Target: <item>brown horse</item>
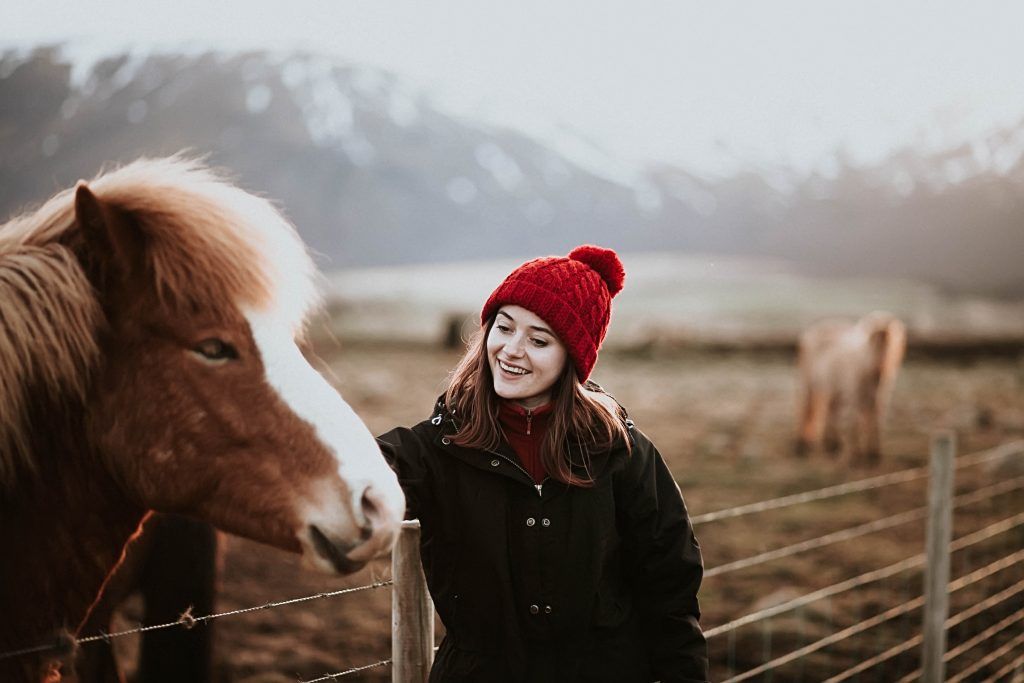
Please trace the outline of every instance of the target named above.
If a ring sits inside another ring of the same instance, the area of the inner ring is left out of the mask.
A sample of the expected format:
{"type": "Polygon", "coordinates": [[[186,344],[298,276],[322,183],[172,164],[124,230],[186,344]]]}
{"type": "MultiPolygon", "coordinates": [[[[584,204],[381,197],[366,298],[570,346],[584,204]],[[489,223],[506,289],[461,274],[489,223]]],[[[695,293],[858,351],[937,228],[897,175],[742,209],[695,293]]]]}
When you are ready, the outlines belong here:
{"type": "Polygon", "coordinates": [[[893,384],[905,351],[905,326],[891,314],[875,311],[855,323],[833,319],[819,322],[805,330],[799,340],[799,370],[801,386],[801,408],[797,453],[804,454],[812,449],[824,433],[824,450],[836,455],[843,448],[852,464],[877,464],[880,458],[880,430],[893,384]]]}
{"type": "Polygon", "coordinates": [[[139,161],[59,194],[37,210],[0,226],[0,605],[0,681],[58,681],[62,674],[59,653],[9,654],[77,634],[129,540],[152,510],[184,514],[211,523],[224,530],[302,554],[310,566],[347,573],[390,549],[404,513],[404,497],[370,433],[346,403],[306,361],[297,342],[316,299],[313,265],[296,233],[269,202],[242,191],[195,162],[176,158],[139,161]]]}

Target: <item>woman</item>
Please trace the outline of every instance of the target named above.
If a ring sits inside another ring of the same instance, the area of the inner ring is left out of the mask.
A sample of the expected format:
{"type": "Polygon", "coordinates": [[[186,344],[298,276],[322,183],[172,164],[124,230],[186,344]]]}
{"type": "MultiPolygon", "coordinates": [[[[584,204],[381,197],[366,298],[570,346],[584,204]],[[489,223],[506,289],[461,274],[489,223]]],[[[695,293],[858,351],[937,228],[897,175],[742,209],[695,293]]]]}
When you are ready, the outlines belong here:
{"type": "Polygon", "coordinates": [[[614,251],[586,245],[565,256],[534,259],[512,272],[487,300],[481,314],[482,324],[429,418],[412,428],[399,428],[378,437],[384,452],[397,471],[408,500],[408,516],[422,521],[422,562],[431,594],[447,631],[430,674],[431,682],[674,682],[707,680],[706,644],[698,623],[697,591],[703,574],[701,557],[680,492],[658,451],[612,398],[588,379],[609,324],[611,300],[623,287],[624,271],[614,251]]]}

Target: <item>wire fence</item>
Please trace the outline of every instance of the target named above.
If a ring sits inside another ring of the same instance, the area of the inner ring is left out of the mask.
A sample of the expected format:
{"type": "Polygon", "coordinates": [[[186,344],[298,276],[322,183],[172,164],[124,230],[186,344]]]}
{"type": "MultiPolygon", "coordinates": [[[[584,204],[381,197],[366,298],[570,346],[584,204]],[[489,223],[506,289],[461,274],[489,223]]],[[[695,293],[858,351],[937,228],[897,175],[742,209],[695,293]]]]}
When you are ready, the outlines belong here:
{"type": "MultiPolygon", "coordinates": [[[[921,645],[923,637],[918,634],[891,648],[837,675],[827,679],[826,683],[840,683],[864,672],[900,654],[907,652],[913,648],[921,645]]],[[[1024,581],[1021,581],[962,612],[945,622],[945,627],[951,628],[960,624],[1024,592],[1024,581]]],[[[917,680],[920,674],[919,669],[901,680],[917,680]]],[[[923,595],[920,599],[918,606],[923,605],[923,595]]]]}
{"type": "Polygon", "coordinates": [[[338,673],[326,674],[318,678],[302,681],[299,683],[322,683],[328,681],[334,681],[354,674],[363,672],[372,669],[392,665],[392,659],[388,659],[358,667],[352,668],[338,673]]]}
{"type": "MultiPolygon", "coordinates": [[[[705,571],[704,578],[710,578],[722,574],[748,568],[803,552],[819,549],[823,547],[912,522],[925,519],[929,508],[925,506],[915,509],[797,543],[762,553],[758,555],[717,566],[705,571]]],[[[954,508],[989,500],[993,497],[1017,490],[1024,487],[1024,476],[1016,478],[988,486],[973,492],[956,497],[953,502],[954,508]]]]}
{"type": "Polygon", "coordinates": [[[67,636],[60,637],[57,642],[41,644],[16,650],[0,653],[0,660],[31,654],[72,649],[76,646],[97,642],[110,642],[114,639],[134,635],[178,627],[190,629],[197,625],[218,619],[307,602],[325,599],[393,585],[393,581],[388,580],[361,586],[314,594],[286,600],[274,601],[259,605],[206,615],[195,616],[191,614],[191,609],[187,610],[176,621],[152,625],[146,625],[114,632],[102,632],[98,634],[76,638],[67,636]]]}
{"type": "MultiPolygon", "coordinates": [[[[734,647],[733,633],[744,627],[911,570],[930,571],[928,555],[922,553],[742,616],[704,631],[710,643],[726,633],[730,636],[730,648],[734,647]]],[[[922,611],[928,601],[928,595],[919,595],[800,647],[741,672],[729,671],[723,679],[728,683],[757,679],[770,680],[774,670],[794,663],[816,652],[863,635],[888,621],[922,611]]],[[[708,579],[911,523],[929,519],[929,505],[885,517],[713,567],[704,572],[708,579]]],[[[701,523],[730,519],[740,516],[918,480],[928,476],[928,468],[915,468],[854,482],[727,509],[694,518],[701,523]]],[[[994,623],[939,655],[943,666],[991,641],[992,637],[1024,622],[1024,611],[1000,619],[998,615],[990,620],[994,623]]],[[[949,542],[947,555],[968,549],[1019,529],[1024,523],[1024,512],[1020,512],[949,542]]],[[[1007,601],[1018,600],[1024,589],[1024,581],[1020,581],[956,615],[940,622],[944,633],[972,618],[995,609],[1013,609],[1007,601]]],[[[1011,569],[1019,570],[1024,562],[1024,550],[1015,550],[980,569],[945,583],[945,591],[950,594],[1011,569]]],[[[924,644],[923,632],[858,663],[828,679],[832,683],[849,680],[900,655],[910,653],[924,644]]],[[[1024,477],[1014,477],[953,497],[947,501],[949,513],[1020,490],[1024,485],[1024,477]]],[[[1022,455],[1024,442],[1014,441],[996,448],[956,458],[950,471],[1022,455]]],[[[975,675],[1020,646],[1015,639],[967,666],[950,680],[976,680],[975,675]]],[[[901,680],[940,680],[918,668],[901,680]]],[[[1011,661],[993,680],[1017,670],[1011,661]]]]}
{"type": "MultiPolygon", "coordinates": [[[[818,501],[854,493],[867,491],[903,483],[925,479],[929,476],[929,467],[919,467],[832,486],[820,489],[738,506],[692,517],[691,522],[694,526],[727,519],[784,508],[794,505],[818,501]]],[[[1024,447],[1024,441],[1013,441],[996,447],[958,458],[955,467],[961,469],[1001,459],[1018,452],[1024,447]]]]}
{"type": "MultiPolygon", "coordinates": [[[[425,594],[425,585],[408,587],[393,579],[212,614],[195,616],[188,611],[175,621],[112,632],[60,640],[0,654],[0,659],[50,651],[69,651],[76,646],[171,628],[189,628],[214,620],[387,587],[417,591],[417,601],[425,594]]],[[[708,642],[747,626],[901,573],[922,568],[928,558],[924,552],[704,630],[708,642]]],[[[924,479],[929,476],[929,467],[910,469],[700,515],[692,519],[694,526],[924,479]]],[[[818,549],[928,518],[929,507],[920,507],[707,569],[705,576],[711,578],[818,549]]],[[[725,683],[737,683],[765,674],[926,606],[927,595],[920,595],[753,668],[728,678],[725,683]]],[[[941,655],[943,664],[948,664],[1024,620],[1024,611],[1019,611],[996,622],[941,655]]],[[[829,678],[827,683],[841,683],[922,645],[924,634],[918,634],[829,678]]],[[[1024,511],[951,541],[948,552],[958,552],[1024,526],[1024,511]]],[[[942,621],[947,631],[1024,593],[1024,579],[942,621]]],[[[1024,550],[1018,550],[947,583],[948,593],[954,593],[1024,562],[1024,550]]],[[[1024,475],[988,485],[950,499],[950,509],[960,509],[1024,488],[1024,475]]],[[[949,679],[950,683],[966,680],[1024,644],[1024,632],[977,659],[949,679]]],[[[956,470],[1024,453],[1024,442],[1018,441],[955,459],[956,470]]],[[[321,683],[340,679],[373,669],[392,666],[394,671],[410,664],[396,661],[394,657],[300,682],[321,683]]],[[[994,681],[1013,673],[1017,681],[1024,658],[1022,654],[1004,665],[989,679],[994,681]]],[[[411,638],[429,643],[415,655],[430,660],[435,651],[432,628],[428,634],[412,634],[411,638]]],[[[418,522],[405,522],[402,535],[415,530],[415,543],[405,545],[418,552],[418,522]]],[[[920,668],[904,676],[901,681],[918,680],[922,675],[920,668]]],[[[417,663],[417,672],[429,670],[429,660],[417,663]]],[[[393,638],[410,639],[410,635],[393,632],[393,638]]],[[[393,615],[393,624],[401,620],[393,615]]]]}
{"type": "MultiPolygon", "coordinates": [[[[705,637],[710,639],[744,626],[800,607],[900,573],[907,570],[923,566],[927,556],[922,553],[876,570],[870,571],[811,593],[750,614],[717,627],[705,630],[705,637]]],[[[960,539],[952,544],[951,550],[955,551],[964,549],[1024,524],[1024,513],[1020,513],[960,539]]]]}

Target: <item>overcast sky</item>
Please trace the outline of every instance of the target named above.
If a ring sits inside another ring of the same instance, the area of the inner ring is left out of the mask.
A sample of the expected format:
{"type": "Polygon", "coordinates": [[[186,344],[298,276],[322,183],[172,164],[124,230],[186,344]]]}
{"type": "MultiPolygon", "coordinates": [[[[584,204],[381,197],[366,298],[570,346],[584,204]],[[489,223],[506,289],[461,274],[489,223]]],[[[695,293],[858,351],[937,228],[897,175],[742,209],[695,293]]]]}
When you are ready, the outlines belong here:
{"type": "Polygon", "coordinates": [[[517,128],[539,137],[578,136],[627,161],[664,161],[710,173],[727,172],[745,162],[801,169],[823,168],[837,149],[856,162],[871,163],[902,144],[935,150],[1024,119],[1024,2],[766,0],[695,2],[676,0],[373,0],[353,2],[338,0],[104,0],[0,2],[0,47],[24,47],[47,42],[76,40],[80,51],[124,47],[315,50],[395,71],[443,108],[462,115],[517,128]]]}

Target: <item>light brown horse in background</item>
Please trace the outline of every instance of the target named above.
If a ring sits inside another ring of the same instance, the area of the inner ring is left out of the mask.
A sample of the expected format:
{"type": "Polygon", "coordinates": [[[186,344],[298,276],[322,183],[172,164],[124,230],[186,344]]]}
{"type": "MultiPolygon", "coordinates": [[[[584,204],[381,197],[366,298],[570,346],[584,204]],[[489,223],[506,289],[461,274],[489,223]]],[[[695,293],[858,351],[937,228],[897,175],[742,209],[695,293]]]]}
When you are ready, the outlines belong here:
{"type": "Polygon", "coordinates": [[[906,337],[904,324],[887,312],[872,312],[855,323],[832,319],[818,322],[803,332],[799,339],[799,367],[801,401],[797,454],[807,454],[817,443],[824,433],[824,449],[835,455],[844,450],[851,464],[877,464],[880,458],[880,431],[893,385],[905,351],[906,337]]]}
{"type": "Polygon", "coordinates": [[[348,405],[308,363],[299,348],[304,322],[316,301],[313,264],[295,231],[268,202],[243,191],[194,162],[174,158],[140,161],[60,193],[37,210],[0,226],[0,416],[0,681],[11,682],[59,681],[65,652],[12,653],[76,635],[141,522],[154,510],[189,515],[236,534],[302,554],[310,565],[334,572],[351,572],[392,547],[404,512],[404,496],[370,433],[348,405]]]}

